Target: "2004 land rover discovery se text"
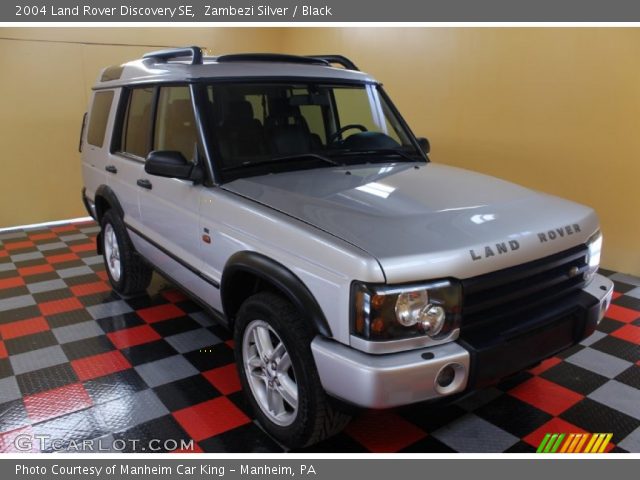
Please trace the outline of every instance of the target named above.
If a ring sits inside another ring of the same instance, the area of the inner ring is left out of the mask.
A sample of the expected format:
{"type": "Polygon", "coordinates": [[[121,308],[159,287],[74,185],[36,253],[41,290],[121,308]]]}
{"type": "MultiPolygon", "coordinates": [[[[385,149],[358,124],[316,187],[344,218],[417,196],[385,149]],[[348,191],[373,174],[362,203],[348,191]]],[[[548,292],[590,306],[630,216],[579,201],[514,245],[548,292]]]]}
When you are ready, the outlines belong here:
{"type": "Polygon", "coordinates": [[[146,289],[154,269],[171,279],[233,330],[238,372],[248,400],[262,426],[282,443],[297,447],[312,444],[342,429],[349,420],[347,405],[382,408],[445,398],[451,400],[534,365],[591,335],[609,305],[613,283],[597,273],[603,239],[593,209],[483,175],[430,162],[428,140],[415,137],[377,81],[339,55],[306,57],[270,54],[238,54],[204,58],[198,47],[151,52],[139,60],[104,69],[97,82],[81,136],[84,205],[101,226],[97,244],[114,290],[126,296],[146,289]]]}

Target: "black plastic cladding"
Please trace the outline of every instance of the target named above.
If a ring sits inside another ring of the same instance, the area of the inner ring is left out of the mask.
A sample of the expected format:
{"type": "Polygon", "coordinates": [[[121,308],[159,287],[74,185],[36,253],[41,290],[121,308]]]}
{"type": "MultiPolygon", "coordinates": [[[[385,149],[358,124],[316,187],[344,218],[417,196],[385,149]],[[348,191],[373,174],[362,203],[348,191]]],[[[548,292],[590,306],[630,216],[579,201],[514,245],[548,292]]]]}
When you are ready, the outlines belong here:
{"type": "Polygon", "coordinates": [[[221,283],[221,294],[224,312],[227,318],[231,320],[239,307],[239,302],[234,303],[231,294],[234,290],[232,286],[234,275],[244,273],[250,274],[274,286],[286,295],[286,296],[300,312],[304,312],[309,318],[318,332],[327,337],[332,337],[332,333],[324,314],[313,295],[298,277],[283,265],[259,253],[246,251],[236,253],[230,257],[225,266],[221,283]]]}

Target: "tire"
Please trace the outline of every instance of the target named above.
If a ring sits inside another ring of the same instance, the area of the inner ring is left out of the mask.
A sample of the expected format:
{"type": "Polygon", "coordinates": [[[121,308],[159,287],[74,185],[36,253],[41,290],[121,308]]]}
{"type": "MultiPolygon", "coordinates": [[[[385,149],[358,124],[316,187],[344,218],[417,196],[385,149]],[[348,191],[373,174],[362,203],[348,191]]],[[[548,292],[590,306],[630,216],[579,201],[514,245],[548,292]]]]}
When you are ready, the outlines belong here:
{"type": "Polygon", "coordinates": [[[260,292],[245,300],[238,313],[234,327],[234,338],[236,363],[244,392],[256,417],[265,430],[282,443],[291,448],[300,448],[314,444],[339,432],[349,423],[350,416],[337,409],[333,400],[327,396],[321,385],[310,347],[314,334],[308,323],[288,301],[271,292],[260,292]],[[266,362],[257,360],[259,350],[270,351],[265,346],[264,335],[266,331],[271,345],[272,361],[266,362]],[[282,398],[283,410],[276,398],[273,403],[274,408],[270,411],[268,402],[269,380],[272,384],[271,391],[282,398]],[[293,406],[285,398],[292,399],[292,382],[297,392],[297,405],[293,406]],[[262,349],[257,347],[256,335],[261,338],[262,349]],[[283,360],[287,354],[290,361],[283,360]],[[270,374],[264,369],[272,368],[270,374]]]}
{"type": "Polygon", "coordinates": [[[142,292],[149,286],[153,271],[137,253],[127,233],[123,222],[114,210],[108,210],[104,215],[101,222],[102,236],[101,234],[102,248],[105,268],[114,291],[126,296],[142,292]]]}

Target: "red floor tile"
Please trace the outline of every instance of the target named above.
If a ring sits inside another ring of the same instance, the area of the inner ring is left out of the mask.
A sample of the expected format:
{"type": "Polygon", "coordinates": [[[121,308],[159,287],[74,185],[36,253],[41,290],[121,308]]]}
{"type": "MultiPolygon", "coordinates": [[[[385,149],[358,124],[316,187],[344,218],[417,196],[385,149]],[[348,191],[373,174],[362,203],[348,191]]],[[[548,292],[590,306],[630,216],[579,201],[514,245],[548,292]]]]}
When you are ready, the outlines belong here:
{"type": "Polygon", "coordinates": [[[53,266],[49,264],[41,264],[43,265],[38,265],[27,267],[18,268],[18,274],[24,277],[43,273],[55,271],[54,270],[53,266]]]}
{"type": "Polygon", "coordinates": [[[203,372],[203,376],[219,391],[224,395],[228,395],[241,390],[241,385],[235,364],[230,364],[228,365],[203,372]]]}
{"type": "Polygon", "coordinates": [[[0,290],[5,289],[12,288],[25,285],[24,279],[18,276],[16,277],[11,277],[3,279],[0,279],[0,290]]]}
{"type": "Polygon", "coordinates": [[[96,247],[94,242],[89,242],[91,243],[87,243],[75,245],[69,247],[72,252],[76,253],[88,251],[95,251],[96,247]]]}
{"type": "Polygon", "coordinates": [[[555,357],[550,358],[545,360],[539,365],[529,370],[529,372],[535,375],[539,375],[552,367],[557,365],[563,361],[559,358],[555,357]]]}
{"type": "Polygon", "coordinates": [[[120,351],[113,351],[72,361],[71,365],[79,379],[83,381],[99,377],[113,373],[131,368],[130,364],[120,351]]]}
{"type": "Polygon", "coordinates": [[[553,415],[558,415],[578,402],[583,399],[583,396],[557,384],[539,377],[533,377],[509,391],[509,394],[546,412],[553,415]]]}
{"type": "Polygon", "coordinates": [[[627,324],[610,334],[613,336],[630,342],[635,344],[640,345],[640,327],[631,324],[627,324]]]}
{"type": "Polygon", "coordinates": [[[585,430],[582,429],[557,417],[552,419],[522,439],[525,442],[536,448],[537,448],[544,437],[548,433],[585,433],[585,430]]]}
{"type": "Polygon", "coordinates": [[[635,320],[640,317],[640,312],[632,309],[613,304],[612,303],[606,313],[606,317],[623,322],[629,323],[635,320]]]}
{"type": "Polygon", "coordinates": [[[4,249],[0,249],[0,258],[1,258],[9,256],[9,253],[5,250],[4,249]]]}
{"type": "Polygon", "coordinates": [[[156,340],[161,339],[161,336],[152,328],[148,324],[135,327],[116,331],[107,334],[107,336],[117,349],[122,349],[150,342],[156,340]]]}
{"type": "Polygon", "coordinates": [[[108,291],[112,290],[111,286],[107,284],[103,281],[98,281],[92,283],[76,285],[71,287],[70,289],[74,295],[80,297],[108,291]]]}
{"type": "Polygon", "coordinates": [[[612,294],[612,300],[615,300],[623,295],[622,293],[614,291],[612,294]]]}
{"type": "Polygon", "coordinates": [[[96,272],[97,276],[101,278],[104,281],[109,281],[108,276],[109,275],[105,272],[107,271],[98,271],[100,272],[96,272]]]}
{"type": "Polygon", "coordinates": [[[17,429],[4,433],[0,434],[0,453],[36,453],[40,452],[38,439],[34,439],[34,433],[31,426],[25,426],[25,427],[17,429]]]}
{"type": "Polygon", "coordinates": [[[196,441],[200,441],[204,439],[217,435],[250,422],[250,419],[226,397],[219,397],[175,412],[174,411],[173,416],[187,433],[196,441]]]}
{"type": "Polygon", "coordinates": [[[82,304],[78,299],[74,297],[64,299],[60,300],[55,300],[39,304],[40,312],[41,310],[42,315],[50,315],[67,312],[84,308],[82,304]]]}
{"type": "Polygon", "coordinates": [[[55,264],[60,263],[74,261],[79,259],[79,257],[74,253],[63,253],[65,254],[61,254],[49,256],[46,257],[47,262],[51,264],[55,264]]]}
{"type": "Polygon", "coordinates": [[[3,341],[1,339],[0,342],[0,359],[8,358],[8,353],[5,346],[3,341]]]}
{"type": "Polygon", "coordinates": [[[81,384],[72,384],[66,386],[25,397],[24,402],[25,407],[30,419],[34,423],[60,416],[92,406],[91,398],[81,384]]]}
{"type": "Polygon", "coordinates": [[[29,238],[33,241],[49,239],[57,238],[56,234],[52,232],[44,232],[46,233],[31,234],[30,233],[29,238]]]}
{"type": "Polygon", "coordinates": [[[345,431],[352,437],[372,452],[396,452],[410,445],[423,438],[427,435],[423,430],[391,411],[367,411],[363,415],[359,416],[348,425],[345,431]]]}
{"type": "Polygon", "coordinates": [[[21,241],[17,242],[7,243],[4,244],[4,248],[8,251],[16,250],[26,248],[33,247],[34,243],[30,240],[25,240],[27,241],[21,241]]]}
{"type": "Polygon", "coordinates": [[[172,303],[175,303],[187,300],[188,298],[185,294],[178,290],[173,289],[175,290],[169,290],[162,292],[162,296],[168,301],[172,303]]]}
{"type": "Polygon", "coordinates": [[[137,312],[140,317],[148,323],[153,323],[179,317],[184,315],[184,312],[174,304],[165,304],[164,305],[160,305],[142,309],[137,312]]]}
{"type": "Polygon", "coordinates": [[[29,319],[0,325],[0,336],[5,340],[11,339],[44,331],[49,330],[49,324],[43,316],[29,319]]]}

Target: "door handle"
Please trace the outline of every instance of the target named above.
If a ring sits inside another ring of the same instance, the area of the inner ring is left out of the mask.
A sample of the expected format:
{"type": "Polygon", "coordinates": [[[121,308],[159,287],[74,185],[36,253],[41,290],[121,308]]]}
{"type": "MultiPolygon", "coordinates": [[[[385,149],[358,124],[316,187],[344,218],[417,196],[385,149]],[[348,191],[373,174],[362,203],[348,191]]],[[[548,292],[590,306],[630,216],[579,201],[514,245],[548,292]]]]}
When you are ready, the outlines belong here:
{"type": "Polygon", "coordinates": [[[138,179],[137,181],[137,185],[143,188],[151,190],[152,188],[152,183],[147,179],[138,179]]]}
{"type": "Polygon", "coordinates": [[[113,174],[117,174],[118,170],[117,169],[114,165],[109,165],[105,167],[105,169],[106,171],[113,174]]]}

